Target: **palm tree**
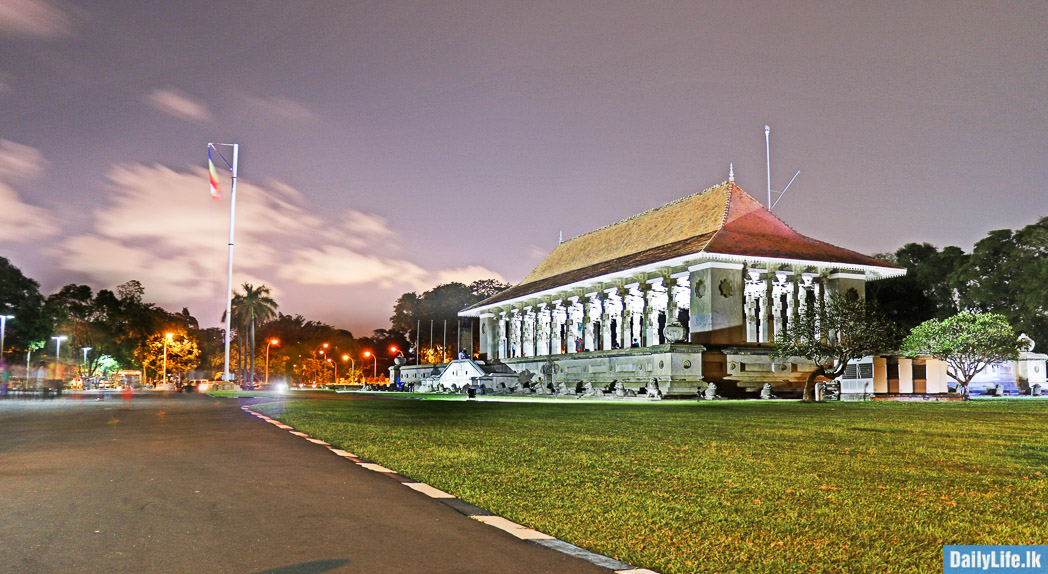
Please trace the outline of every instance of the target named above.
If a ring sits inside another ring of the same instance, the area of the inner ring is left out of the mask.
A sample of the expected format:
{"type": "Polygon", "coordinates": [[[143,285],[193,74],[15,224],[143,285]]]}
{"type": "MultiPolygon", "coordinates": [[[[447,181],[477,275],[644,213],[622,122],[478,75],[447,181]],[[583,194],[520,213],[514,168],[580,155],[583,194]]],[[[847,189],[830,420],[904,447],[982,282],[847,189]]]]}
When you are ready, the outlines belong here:
{"type": "Polygon", "coordinates": [[[233,320],[240,319],[238,323],[250,329],[249,351],[250,361],[250,373],[248,378],[249,384],[253,386],[254,380],[255,334],[256,324],[261,324],[275,317],[278,304],[270,297],[271,289],[264,285],[257,287],[245,282],[242,286],[244,293],[234,293],[233,304],[233,320]]]}

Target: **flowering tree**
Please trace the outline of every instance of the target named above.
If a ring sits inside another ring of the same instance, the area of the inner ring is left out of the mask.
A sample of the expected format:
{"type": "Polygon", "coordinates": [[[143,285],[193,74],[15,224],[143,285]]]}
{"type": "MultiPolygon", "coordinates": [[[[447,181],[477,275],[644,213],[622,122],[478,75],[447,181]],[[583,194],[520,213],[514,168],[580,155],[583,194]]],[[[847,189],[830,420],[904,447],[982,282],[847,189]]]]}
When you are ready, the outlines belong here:
{"type": "Polygon", "coordinates": [[[924,355],[943,360],[947,365],[947,374],[959,383],[964,396],[968,396],[968,387],[972,379],[989,365],[1015,359],[1021,351],[1027,350],[1029,343],[1027,339],[1019,340],[1003,315],[989,313],[976,313],[965,311],[941,321],[936,319],[926,321],[913,329],[903,342],[902,351],[909,356],[924,355]]]}

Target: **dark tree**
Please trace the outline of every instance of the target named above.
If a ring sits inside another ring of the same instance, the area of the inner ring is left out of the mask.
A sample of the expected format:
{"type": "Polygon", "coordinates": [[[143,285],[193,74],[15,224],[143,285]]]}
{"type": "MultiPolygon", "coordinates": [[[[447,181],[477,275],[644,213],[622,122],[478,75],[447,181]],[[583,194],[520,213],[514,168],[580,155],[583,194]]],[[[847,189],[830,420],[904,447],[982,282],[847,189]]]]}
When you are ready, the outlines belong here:
{"type": "Polygon", "coordinates": [[[802,399],[806,402],[812,402],[815,384],[819,378],[835,379],[843,375],[849,361],[877,353],[895,349],[899,340],[895,325],[882,315],[874,305],[862,299],[853,291],[846,295],[834,294],[827,298],[822,306],[809,306],[799,320],[789,322],[786,328],[776,336],[774,357],[803,357],[815,363],[816,368],[807,376],[802,399]]]}
{"type": "Polygon", "coordinates": [[[21,270],[11,264],[6,258],[0,257],[0,314],[13,315],[13,319],[6,320],[4,356],[11,363],[15,357],[23,360],[30,344],[45,340],[50,334],[51,322],[44,308],[45,298],[40,294],[38,283],[22,274],[21,270]]]}
{"type": "Polygon", "coordinates": [[[924,321],[934,318],[947,318],[959,310],[958,272],[967,263],[968,257],[959,247],[949,246],[940,251],[929,243],[908,243],[891,255],[880,255],[882,259],[905,267],[907,272],[905,276],[873,282],[867,285],[867,298],[876,302],[884,314],[906,331],[924,321]]]}
{"type": "Polygon", "coordinates": [[[488,298],[508,288],[507,284],[491,279],[475,281],[469,285],[455,282],[438,285],[420,296],[413,292],[403,294],[394,305],[394,314],[390,319],[393,329],[405,334],[412,344],[416,352],[421,352],[438,361],[454,358],[454,348],[460,340],[460,330],[469,328],[459,323],[458,313],[469,306],[488,298]]]}
{"type": "Polygon", "coordinates": [[[993,231],[975,245],[968,262],[958,275],[958,282],[961,286],[961,309],[1000,314],[1018,331],[1026,333],[1036,341],[1048,340],[1048,265],[1048,216],[1018,231],[1002,230],[993,231]]]}

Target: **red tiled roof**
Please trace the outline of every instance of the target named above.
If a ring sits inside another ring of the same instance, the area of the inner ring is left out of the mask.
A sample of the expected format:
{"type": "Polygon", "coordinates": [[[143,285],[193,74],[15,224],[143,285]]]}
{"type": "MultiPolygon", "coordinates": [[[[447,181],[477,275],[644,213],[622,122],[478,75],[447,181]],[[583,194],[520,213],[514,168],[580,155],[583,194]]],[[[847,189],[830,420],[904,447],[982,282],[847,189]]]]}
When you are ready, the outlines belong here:
{"type": "Polygon", "coordinates": [[[739,187],[732,182],[725,222],[702,251],[734,255],[787,259],[893,268],[898,266],[843,248],[804,236],[794,230],[739,187]]]}
{"type": "Polygon", "coordinates": [[[711,188],[561,243],[519,284],[472,307],[477,308],[632,268],[704,252],[745,257],[785,259],[896,269],[900,267],[858,253],[804,236],[794,230],[733,182],[725,182],[711,188]]]}

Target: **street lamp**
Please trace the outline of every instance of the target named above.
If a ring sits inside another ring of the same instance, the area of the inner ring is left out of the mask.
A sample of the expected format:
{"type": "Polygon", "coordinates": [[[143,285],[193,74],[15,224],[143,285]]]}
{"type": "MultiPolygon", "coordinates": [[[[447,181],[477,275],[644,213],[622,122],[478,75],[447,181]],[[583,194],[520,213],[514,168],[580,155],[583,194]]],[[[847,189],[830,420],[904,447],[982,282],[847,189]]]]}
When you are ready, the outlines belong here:
{"type": "Polygon", "coordinates": [[[167,369],[167,347],[169,342],[173,340],[173,333],[166,333],[164,340],[163,370],[162,384],[167,384],[167,377],[166,373],[167,369]]]}
{"type": "Polygon", "coordinates": [[[67,336],[52,336],[51,338],[56,341],[56,360],[60,359],[60,350],[61,342],[67,338],[67,336]]]}
{"type": "MultiPolygon", "coordinates": [[[[81,349],[83,353],[83,364],[82,371],[83,369],[82,380],[86,379],[87,369],[87,354],[91,347],[82,347],[81,349]]],[[[85,388],[86,390],[86,385],[85,388]]]]}
{"type": "Polygon", "coordinates": [[[369,351],[365,351],[364,355],[366,359],[369,357],[374,357],[373,378],[377,380],[377,355],[369,351]]]}
{"type": "MultiPolygon", "coordinates": [[[[343,354],[342,358],[343,362],[347,360],[351,360],[351,374],[356,371],[355,370],[355,361],[351,356],[347,354],[343,354]]],[[[351,384],[352,382],[352,378],[350,382],[351,384]]]]}
{"type": "Polygon", "coordinates": [[[269,354],[271,345],[279,345],[279,341],[277,338],[273,338],[267,341],[266,364],[266,372],[265,383],[268,388],[269,382],[269,354]]]}
{"type": "Polygon", "coordinates": [[[337,371],[337,362],[333,360],[329,357],[326,361],[332,364],[334,371],[333,387],[338,384],[337,371]]]}
{"type": "Polygon", "coordinates": [[[12,315],[0,315],[0,362],[3,358],[4,342],[4,336],[6,328],[6,320],[16,318],[12,315]]]}

